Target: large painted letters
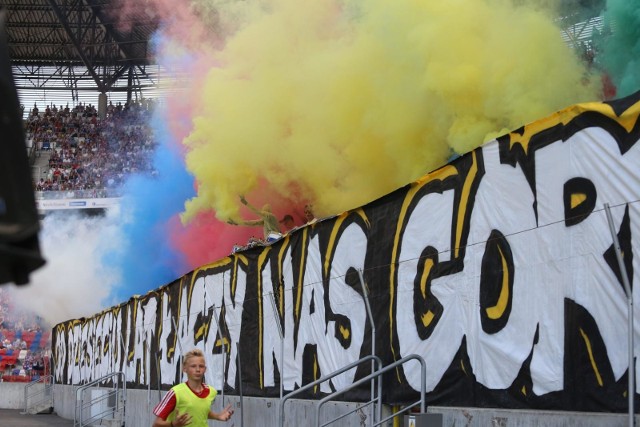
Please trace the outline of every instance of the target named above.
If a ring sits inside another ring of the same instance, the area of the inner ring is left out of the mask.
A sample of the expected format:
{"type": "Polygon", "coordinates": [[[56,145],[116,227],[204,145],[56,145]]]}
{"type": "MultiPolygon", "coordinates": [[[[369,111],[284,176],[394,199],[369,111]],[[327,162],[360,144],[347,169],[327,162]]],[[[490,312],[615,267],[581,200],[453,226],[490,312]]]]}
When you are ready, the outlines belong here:
{"type": "MultiPolygon", "coordinates": [[[[428,397],[431,404],[618,411],[626,409],[627,342],[626,297],[622,283],[624,271],[633,285],[638,283],[640,219],[640,94],[619,101],[576,105],[496,139],[412,183],[361,208],[297,229],[270,246],[253,248],[202,267],[168,285],[87,319],[70,320],[55,327],[53,341],[56,381],[76,385],[115,371],[124,371],[131,387],[166,387],[181,379],[180,357],[189,347],[204,349],[209,367],[207,382],[233,393],[241,379],[245,395],[277,397],[281,383],[286,393],[374,352],[387,364],[414,353],[426,360],[428,397]],[[622,271],[618,265],[604,206],[608,204],[624,256],[622,271]]],[[[418,363],[410,362],[385,377],[385,402],[394,404],[413,400],[420,384],[418,363]]],[[[368,364],[345,372],[307,394],[314,397],[344,388],[370,372],[368,364]]],[[[367,386],[348,393],[348,399],[369,400],[367,386]]]]}

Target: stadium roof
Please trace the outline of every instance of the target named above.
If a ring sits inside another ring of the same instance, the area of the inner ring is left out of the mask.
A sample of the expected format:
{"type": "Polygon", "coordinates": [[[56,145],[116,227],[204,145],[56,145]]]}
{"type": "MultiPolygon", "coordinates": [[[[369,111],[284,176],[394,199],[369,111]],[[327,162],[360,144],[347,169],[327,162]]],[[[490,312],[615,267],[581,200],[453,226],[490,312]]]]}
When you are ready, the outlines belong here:
{"type": "Polygon", "coordinates": [[[5,11],[6,34],[17,87],[19,91],[32,89],[62,90],[76,93],[83,90],[105,93],[115,91],[129,92],[156,85],[155,76],[157,69],[154,65],[150,45],[151,37],[160,23],[151,9],[147,8],[145,13],[133,14],[127,11],[126,20],[118,19],[122,14],[120,3],[112,0],[0,0],[0,8],[5,11]]]}
{"type": "MultiPolygon", "coordinates": [[[[160,97],[159,81],[168,77],[160,66],[154,62],[151,39],[160,24],[159,19],[153,8],[153,2],[138,0],[136,11],[131,8],[124,9],[125,0],[0,0],[0,10],[6,10],[6,31],[17,89],[23,104],[30,105],[35,101],[40,105],[67,102],[95,102],[99,93],[106,93],[113,102],[130,100],[134,97],[160,97]]],[[[605,5],[605,0],[559,0],[557,19],[564,41],[576,49],[591,50],[591,32],[603,26],[599,16],[605,5]]],[[[513,0],[516,4],[523,0],[513,0]]]]}

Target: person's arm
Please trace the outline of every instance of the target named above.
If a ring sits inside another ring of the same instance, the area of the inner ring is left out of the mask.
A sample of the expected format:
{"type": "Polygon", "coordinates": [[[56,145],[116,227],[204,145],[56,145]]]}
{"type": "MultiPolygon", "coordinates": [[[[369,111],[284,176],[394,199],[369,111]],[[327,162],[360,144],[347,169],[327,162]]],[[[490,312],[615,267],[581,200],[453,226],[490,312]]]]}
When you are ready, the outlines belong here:
{"type": "Polygon", "coordinates": [[[169,420],[164,420],[160,417],[156,417],[156,418],[152,426],[153,427],[171,427],[171,422],[167,421],[169,420]]]}
{"type": "Polygon", "coordinates": [[[262,219],[250,220],[246,220],[236,221],[231,219],[226,222],[231,225],[252,226],[259,226],[263,225],[264,221],[262,219]]]}
{"type": "Polygon", "coordinates": [[[231,406],[233,405],[229,404],[222,410],[223,411],[217,413],[210,410],[208,415],[208,419],[211,419],[221,421],[228,421],[231,417],[233,415],[234,411],[231,406]]]}
{"type": "MultiPolygon", "coordinates": [[[[176,427],[180,425],[179,423],[168,421],[168,419],[171,414],[175,409],[176,403],[176,398],[173,389],[171,389],[154,408],[152,414],[156,416],[152,427],[176,427]]],[[[176,418],[183,414],[176,413],[176,418]]]]}
{"type": "Polygon", "coordinates": [[[253,206],[246,200],[244,196],[241,195],[240,197],[240,201],[251,210],[255,213],[261,216],[262,214],[262,212],[258,209],[253,206]]]}

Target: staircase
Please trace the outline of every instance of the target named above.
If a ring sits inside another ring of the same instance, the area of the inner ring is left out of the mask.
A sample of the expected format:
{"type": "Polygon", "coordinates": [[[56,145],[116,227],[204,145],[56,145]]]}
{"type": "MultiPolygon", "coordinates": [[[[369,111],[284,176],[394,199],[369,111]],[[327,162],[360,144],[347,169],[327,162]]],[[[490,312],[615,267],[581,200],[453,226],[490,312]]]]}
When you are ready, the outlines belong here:
{"type": "Polygon", "coordinates": [[[74,427],[103,426],[117,427],[124,426],[125,422],[126,386],[124,372],[114,372],[77,388],[76,391],[74,423],[74,427]]]}
{"type": "Polygon", "coordinates": [[[42,178],[46,179],[49,166],[49,160],[51,156],[51,150],[36,150],[35,158],[34,162],[32,166],[32,174],[33,182],[36,183],[42,178]]]}
{"type": "Polygon", "coordinates": [[[54,388],[53,377],[50,375],[46,375],[26,385],[24,391],[24,408],[23,414],[51,414],[53,411],[54,403],[53,386],[54,388]]]}

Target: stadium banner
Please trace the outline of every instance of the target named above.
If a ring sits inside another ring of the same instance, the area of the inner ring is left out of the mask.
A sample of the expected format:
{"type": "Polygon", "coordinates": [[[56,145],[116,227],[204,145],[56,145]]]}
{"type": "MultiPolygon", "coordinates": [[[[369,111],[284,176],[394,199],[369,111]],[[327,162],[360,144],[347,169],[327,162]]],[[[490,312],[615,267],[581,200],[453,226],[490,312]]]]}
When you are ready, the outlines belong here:
{"type": "Polygon", "coordinates": [[[79,198],[44,199],[36,199],[35,203],[37,210],[41,212],[53,210],[98,209],[105,208],[109,208],[120,205],[120,198],[115,197],[113,198],[91,198],[87,199],[79,198]]]}
{"type": "MultiPolygon", "coordinates": [[[[241,387],[245,396],[278,397],[281,380],[285,394],[375,352],[386,365],[410,355],[422,356],[426,364],[427,401],[430,405],[624,412],[628,402],[628,304],[623,284],[624,272],[634,288],[638,284],[640,220],[640,94],[612,102],[577,104],[489,142],[396,191],[359,208],[297,228],[277,242],[239,252],[189,273],[169,284],[88,318],[60,322],[53,330],[54,381],[64,384],[82,384],[112,372],[125,371],[129,388],[167,388],[181,379],[180,355],[196,346],[207,355],[207,382],[234,395],[241,387]],[[623,269],[619,268],[605,206],[609,207],[623,256],[623,269]]],[[[414,403],[421,386],[420,364],[414,359],[383,376],[384,402],[390,404],[414,403]]],[[[342,389],[370,373],[370,363],[364,363],[305,394],[313,399],[342,389]]],[[[346,400],[369,401],[370,390],[368,384],[343,395],[346,400]]],[[[635,332],[635,353],[637,358],[640,336],[635,332]]],[[[635,312],[637,332],[640,318],[635,312]]]]}

